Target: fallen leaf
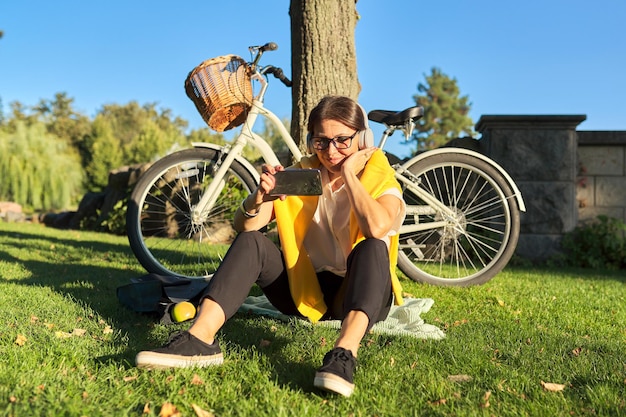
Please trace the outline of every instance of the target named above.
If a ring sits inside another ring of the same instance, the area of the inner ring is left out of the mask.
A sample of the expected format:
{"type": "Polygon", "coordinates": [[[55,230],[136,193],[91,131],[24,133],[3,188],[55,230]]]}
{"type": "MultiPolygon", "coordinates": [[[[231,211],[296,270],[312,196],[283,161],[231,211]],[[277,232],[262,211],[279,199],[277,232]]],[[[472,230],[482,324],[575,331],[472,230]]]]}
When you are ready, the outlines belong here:
{"type": "Polygon", "coordinates": [[[558,392],[564,390],[565,386],[566,385],[555,383],[549,383],[542,381],[541,380],[541,384],[544,389],[544,390],[552,392],[558,392]]]}
{"type": "Polygon", "coordinates": [[[113,332],[113,330],[110,325],[109,327],[108,324],[103,330],[103,334],[112,334],[113,332]]]}
{"type": "Polygon", "coordinates": [[[135,376],[127,376],[123,378],[123,381],[126,382],[130,382],[135,380],[139,377],[135,376]]]}
{"type": "Polygon", "coordinates": [[[30,322],[32,323],[36,323],[39,319],[38,317],[33,315],[33,316],[30,317],[30,322]]]}
{"type": "Polygon", "coordinates": [[[582,348],[580,347],[578,347],[572,350],[572,355],[576,357],[578,357],[582,351],[582,348]]]}
{"type": "Polygon", "coordinates": [[[505,302],[503,300],[499,299],[497,299],[498,306],[499,304],[502,308],[503,307],[505,306],[505,302]]]}
{"type": "Polygon", "coordinates": [[[67,338],[75,336],[80,337],[84,336],[87,332],[86,330],[77,328],[72,330],[72,332],[68,332],[58,331],[55,332],[55,336],[58,338],[67,338]]]}
{"type": "Polygon", "coordinates": [[[489,400],[491,395],[491,391],[486,391],[483,397],[482,402],[480,406],[483,408],[487,408],[490,407],[490,403],[489,400]]]}
{"type": "Polygon", "coordinates": [[[150,403],[146,403],[144,406],[143,410],[143,414],[151,414],[150,403]]]}
{"type": "Polygon", "coordinates": [[[162,406],[159,415],[159,417],[180,417],[181,415],[174,405],[168,402],[165,402],[162,406]]]}
{"type": "Polygon", "coordinates": [[[395,364],[395,359],[392,357],[390,357],[390,365],[392,368],[395,364]]]}
{"type": "Polygon", "coordinates": [[[438,400],[432,401],[427,402],[431,405],[437,406],[440,405],[445,405],[447,401],[445,398],[443,398],[438,400]]]}
{"type": "Polygon", "coordinates": [[[449,375],[448,378],[451,382],[456,382],[460,383],[464,382],[468,382],[472,380],[472,377],[468,375],[462,374],[458,374],[460,375],[449,375]]]}
{"type": "Polygon", "coordinates": [[[24,335],[18,334],[16,338],[15,343],[16,344],[19,346],[24,346],[27,340],[27,339],[24,335]]]}
{"type": "Polygon", "coordinates": [[[72,336],[76,336],[80,337],[85,335],[88,332],[84,329],[76,328],[71,332],[72,336]]]}
{"type": "Polygon", "coordinates": [[[193,404],[191,405],[194,411],[198,417],[215,417],[215,415],[211,412],[204,410],[195,404],[191,403],[193,404]]]}
{"type": "Polygon", "coordinates": [[[198,376],[200,375],[194,374],[191,381],[191,384],[196,385],[204,385],[204,381],[198,376]]]}

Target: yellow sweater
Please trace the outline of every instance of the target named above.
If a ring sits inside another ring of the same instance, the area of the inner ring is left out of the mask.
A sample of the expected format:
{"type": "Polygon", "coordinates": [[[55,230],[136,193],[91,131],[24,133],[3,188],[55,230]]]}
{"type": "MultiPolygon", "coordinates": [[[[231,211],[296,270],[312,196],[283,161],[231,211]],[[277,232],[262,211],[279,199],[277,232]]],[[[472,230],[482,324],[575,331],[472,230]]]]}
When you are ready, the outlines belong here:
{"type": "MultiPolygon", "coordinates": [[[[313,322],[317,322],[327,310],[314,268],[303,245],[304,239],[317,207],[319,196],[289,196],[283,201],[275,200],[274,209],[283,253],[286,265],[292,297],[300,313],[307,317],[313,322]]],[[[373,198],[377,198],[386,190],[392,188],[401,189],[394,177],[394,170],[390,167],[386,157],[382,151],[378,150],[372,154],[359,180],[373,198]]],[[[398,251],[398,235],[390,236],[390,245],[389,249],[391,281],[396,305],[401,305],[403,300],[401,286],[395,271],[398,251]]],[[[365,238],[359,229],[354,212],[350,214],[350,235],[353,247],[365,238]]],[[[320,163],[316,156],[304,158],[293,167],[310,168],[318,168],[320,163]]]]}

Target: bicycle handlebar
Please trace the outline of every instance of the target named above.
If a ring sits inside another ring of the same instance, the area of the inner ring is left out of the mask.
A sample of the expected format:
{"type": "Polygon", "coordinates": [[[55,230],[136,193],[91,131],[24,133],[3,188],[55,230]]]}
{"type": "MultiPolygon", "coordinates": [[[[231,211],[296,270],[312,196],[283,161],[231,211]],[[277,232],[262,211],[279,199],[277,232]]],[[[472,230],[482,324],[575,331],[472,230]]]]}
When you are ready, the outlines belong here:
{"type": "Polygon", "coordinates": [[[261,57],[265,51],[272,51],[278,49],[278,45],[273,42],[269,42],[261,46],[250,46],[248,49],[252,54],[256,54],[252,63],[251,64],[252,68],[256,68],[257,65],[261,57]]]}
{"type": "Polygon", "coordinates": [[[249,48],[250,52],[258,52],[273,51],[278,49],[278,45],[273,42],[269,42],[261,46],[250,46],[249,48]]]}
{"type": "Polygon", "coordinates": [[[281,81],[284,85],[288,87],[292,87],[292,81],[287,78],[281,68],[270,65],[263,67],[257,67],[261,57],[265,51],[273,51],[278,49],[278,45],[273,42],[269,42],[261,46],[249,46],[248,48],[251,53],[254,54],[254,58],[250,65],[253,70],[256,71],[258,70],[262,75],[272,74],[276,78],[281,81]]]}
{"type": "Polygon", "coordinates": [[[270,74],[274,75],[274,77],[280,80],[284,85],[288,87],[292,87],[292,81],[287,78],[284,74],[283,70],[281,68],[272,66],[268,66],[264,68],[263,73],[266,74],[270,74]]]}

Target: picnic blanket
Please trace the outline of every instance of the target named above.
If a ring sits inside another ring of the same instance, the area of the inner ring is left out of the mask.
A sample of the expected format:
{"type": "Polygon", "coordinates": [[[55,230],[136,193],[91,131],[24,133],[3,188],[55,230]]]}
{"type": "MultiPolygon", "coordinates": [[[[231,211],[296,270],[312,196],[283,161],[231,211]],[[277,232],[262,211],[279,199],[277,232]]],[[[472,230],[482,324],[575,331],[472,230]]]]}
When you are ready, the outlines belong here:
{"type": "MultiPolygon", "coordinates": [[[[392,305],[387,318],[383,321],[377,323],[371,328],[373,333],[408,336],[423,339],[433,339],[437,340],[445,337],[445,333],[438,327],[427,323],[421,318],[421,314],[428,312],[434,303],[434,300],[427,298],[404,298],[404,304],[400,306],[392,305]]],[[[238,312],[247,313],[253,313],[272,317],[284,321],[292,320],[294,316],[287,316],[278,311],[268,300],[264,295],[259,296],[248,296],[238,312]]],[[[324,320],[316,323],[315,325],[326,326],[339,329],[341,324],[340,320],[324,320]]],[[[303,319],[296,319],[309,325],[313,325],[310,321],[303,319]]]]}

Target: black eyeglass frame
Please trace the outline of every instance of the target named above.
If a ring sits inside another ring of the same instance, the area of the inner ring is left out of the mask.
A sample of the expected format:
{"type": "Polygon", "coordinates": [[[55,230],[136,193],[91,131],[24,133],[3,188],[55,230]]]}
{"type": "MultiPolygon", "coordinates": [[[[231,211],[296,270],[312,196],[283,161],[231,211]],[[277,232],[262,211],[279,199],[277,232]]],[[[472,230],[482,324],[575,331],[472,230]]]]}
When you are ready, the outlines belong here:
{"type": "Polygon", "coordinates": [[[331,143],[332,142],[336,149],[348,149],[352,145],[352,141],[356,135],[360,131],[356,130],[352,135],[348,136],[338,136],[332,139],[319,137],[313,137],[311,140],[311,144],[312,148],[316,150],[321,151],[328,149],[331,143]]]}

